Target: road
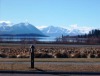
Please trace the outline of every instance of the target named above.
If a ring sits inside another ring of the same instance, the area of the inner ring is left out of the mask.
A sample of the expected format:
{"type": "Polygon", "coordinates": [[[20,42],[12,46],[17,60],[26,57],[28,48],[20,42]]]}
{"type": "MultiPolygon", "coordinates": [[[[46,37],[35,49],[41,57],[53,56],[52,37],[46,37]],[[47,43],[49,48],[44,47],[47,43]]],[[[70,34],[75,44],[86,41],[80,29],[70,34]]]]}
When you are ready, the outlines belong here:
{"type": "Polygon", "coordinates": [[[44,74],[0,74],[0,76],[58,76],[60,75],[56,75],[44,74]]]}
{"type": "Polygon", "coordinates": [[[64,74],[57,75],[49,74],[0,74],[0,76],[100,76],[100,75],[76,75],[64,74]]]}

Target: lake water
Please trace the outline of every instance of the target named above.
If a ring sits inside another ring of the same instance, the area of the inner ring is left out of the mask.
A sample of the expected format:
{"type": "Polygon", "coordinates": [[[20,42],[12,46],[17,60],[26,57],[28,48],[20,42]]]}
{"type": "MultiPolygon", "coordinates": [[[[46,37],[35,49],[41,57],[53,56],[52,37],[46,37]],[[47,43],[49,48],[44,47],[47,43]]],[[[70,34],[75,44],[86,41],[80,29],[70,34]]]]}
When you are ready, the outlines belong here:
{"type": "Polygon", "coordinates": [[[55,41],[56,37],[40,37],[28,36],[0,36],[0,40],[5,41],[15,41],[28,40],[34,40],[35,39],[41,41],[55,41]]]}
{"type": "Polygon", "coordinates": [[[55,41],[56,37],[40,37],[39,41],[55,41]]]}

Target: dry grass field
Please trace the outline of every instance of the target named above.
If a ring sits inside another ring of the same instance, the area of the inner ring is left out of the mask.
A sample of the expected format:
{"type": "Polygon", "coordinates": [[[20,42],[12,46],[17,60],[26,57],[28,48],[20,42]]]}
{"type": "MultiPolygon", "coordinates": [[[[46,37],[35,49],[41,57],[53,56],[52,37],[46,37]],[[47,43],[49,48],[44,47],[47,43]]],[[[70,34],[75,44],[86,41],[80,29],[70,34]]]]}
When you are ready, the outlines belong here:
{"type": "MultiPolygon", "coordinates": [[[[100,62],[100,58],[34,58],[35,62],[100,62]]],[[[29,58],[0,58],[0,62],[30,62],[32,60],[29,58]]]]}
{"type": "Polygon", "coordinates": [[[25,62],[29,62],[31,61],[30,54],[30,45],[11,45],[13,44],[8,45],[0,44],[0,70],[12,70],[29,71],[36,71],[38,69],[45,71],[66,71],[83,72],[81,71],[86,72],[100,72],[100,64],[95,64],[96,63],[100,62],[100,45],[96,46],[97,45],[88,45],[90,46],[86,45],[80,46],[81,45],[73,46],[75,45],[70,46],[64,45],[65,46],[61,45],[49,45],[51,46],[47,45],[48,46],[44,45],[35,45],[35,62],[43,62],[42,64],[35,64],[35,69],[31,69],[30,66],[30,64],[25,64],[25,62]],[[52,62],[51,63],[55,62],[59,63],[60,62],[64,63],[65,62],[72,62],[70,63],[77,62],[82,62],[83,64],[79,65],[81,64],[50,64],[50,63],[48,64],[44,62],[52,62]],[[84,62],[88,62],[91,63],[93,62],[94,64],[91,64],[85,65],[84,62]],[[11,62],[13,63],[8,63],[11,62]]]}
{"type": "Polygon", "coordinates": [[[41,58],[35,58],[35,62],[39,63],[37,62],[43,62],[42,64],[35,64],[35,69],[31,69],[30,66],[31,63],[30,63],[30,59],[28,58],[17,58],[19,59],[15,58],[10,58],[12,59],[8,58],[1,58],[0,61],[0,70],[10,70],[14,71],[12,70],[25,71],[39,71],[36,69],[39,69],[45,71],[57,71],[72,72],[100,72],[100,64],[87,64],[89,65],[85,64],[84,63],[85,62],[90,62],[90,63],[92,62],[97,63],[95,62],[100,62],[100,59],[98,58],[99,59],[95,58],[91,59],[81,58],[83,59],[78,58],[72,59],[74,58],[67,58],[69,59],[61,58],[55,58],[57,59],[53,58],[43,58],[45,59],[41,58]],[[50,64],[49,62],[53,63],[54,62],[58,62],[56,63],[63,62],[61,63],[68,62],[73,62],[71,63],[76,62],[84,62],[82,63],[84,64],[79,65],[81,64],[50,64]],[[25,64],[25,62],[29,62],[30,64],[25,64]],[[13,62],[11,63],[5,63],[7,62],[13,62]],[[45,62],[48,62],[48,64],[46,63],[45,62]]]}
{"type": "Polygon", "coordinates": [[[59,71],[66,72],[100,72],[100,65],[74,65],[70,64],[66,65],[63,65],[59,64],[61,65],[53,64],[54,65],[48,64],[42,64],[40,65],[36,65],[36,67],[45,71],[57,71],[61,72],[59,71]]]}
{"type": "MultiPolygon", "coordinates": [[[[34,57],[37,58],[100,58],[100,45],[62,45],[52,44],[54,45],[48,44],[47,45],[41,44],[42,45],[36,44],[38,45],[35,45],[34,53],[34,57]]],[[[11,44],[7,45],[1,44],[0,47],[0,58],[30,58],[31,48],[30,49],[31,45],[26,45],[22,44],[24,45],[18,44],[15,45],[11,44]]]]}
{"type": "Polygon", "coordinates": [[[100,65],[96,64],[91,65],[93,64],[87,65],[82,64],[84,65],[76,65],[68,64],[64,65],[60,64],[61,65],[53,64],[44,64],[46,63],[42,64],[35,64],[35,68],[38,68],[36,69],[31,69],[30,66],[31,65],[26,64],[12,63],[13,64],[0,63],[0,69],[1,71],[4,70],[4,71],[8,70],[6,71],[10,70],[14,71],[12,70],[17,71],[17,70],[20,71],[38,71],[37,69],[38,69],[45,71],[57,71],[61,72],[59,71],[64,72],[62,71],[67,72],[100,72],[100,65]]]}

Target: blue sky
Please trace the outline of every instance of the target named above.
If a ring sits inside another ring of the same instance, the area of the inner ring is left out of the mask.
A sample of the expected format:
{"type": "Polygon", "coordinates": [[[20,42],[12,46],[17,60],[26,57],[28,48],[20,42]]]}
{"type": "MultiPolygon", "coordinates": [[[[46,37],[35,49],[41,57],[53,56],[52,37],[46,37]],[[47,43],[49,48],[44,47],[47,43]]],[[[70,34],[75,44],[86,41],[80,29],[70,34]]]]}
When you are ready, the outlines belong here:
{"type": "Polygon", "coordinates": [[[32,24],[36,26],[45,25],[63,26],[67,26],[69,25],[76,24],[83,27],[84,26],[95,27],[100,28],[100,0],[0,0],[0,19],[1,21],[4,20],[10,21],[14,23],[18,23],[27,21],[32,24]]]}

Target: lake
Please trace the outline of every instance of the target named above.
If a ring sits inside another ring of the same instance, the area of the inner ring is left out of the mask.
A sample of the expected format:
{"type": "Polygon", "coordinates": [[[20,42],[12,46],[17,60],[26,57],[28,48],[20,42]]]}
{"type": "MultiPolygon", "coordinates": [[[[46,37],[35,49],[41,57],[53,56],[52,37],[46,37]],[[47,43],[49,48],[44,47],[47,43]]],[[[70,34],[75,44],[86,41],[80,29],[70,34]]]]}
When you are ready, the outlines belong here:
{"type": "Polygon", "coordinates": [[[41,37],[29,36],[0,36],[0,41],[18,41],[27,40],[32,41],[32,40],[45,41],[55,41],[56,37],[41,37]]]}

